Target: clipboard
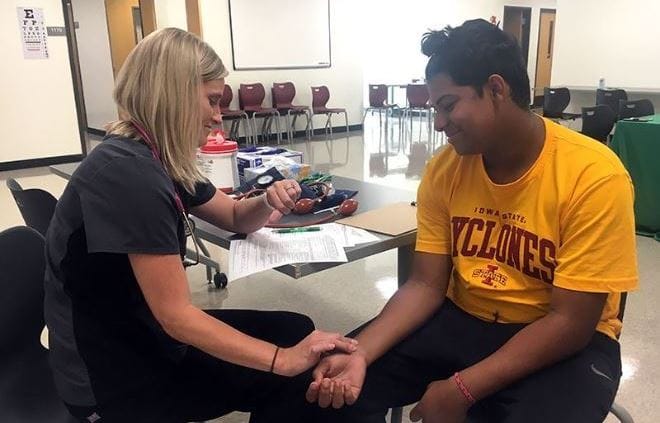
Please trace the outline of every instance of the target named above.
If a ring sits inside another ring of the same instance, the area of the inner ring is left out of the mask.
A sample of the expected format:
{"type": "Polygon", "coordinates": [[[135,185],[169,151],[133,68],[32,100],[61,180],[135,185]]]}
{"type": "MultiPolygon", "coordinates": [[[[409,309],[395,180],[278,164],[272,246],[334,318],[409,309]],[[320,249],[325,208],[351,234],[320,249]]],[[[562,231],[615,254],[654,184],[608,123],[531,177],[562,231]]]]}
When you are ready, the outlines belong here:
{"type": "Polygon", "coordinates": [[[387,235],[394,236],[400,235],[417,229],[416,213],[417,209],[408,202],[399,202],[341,219],[336,221],[337,223],[364,229],[374,232],[387,235]]]}

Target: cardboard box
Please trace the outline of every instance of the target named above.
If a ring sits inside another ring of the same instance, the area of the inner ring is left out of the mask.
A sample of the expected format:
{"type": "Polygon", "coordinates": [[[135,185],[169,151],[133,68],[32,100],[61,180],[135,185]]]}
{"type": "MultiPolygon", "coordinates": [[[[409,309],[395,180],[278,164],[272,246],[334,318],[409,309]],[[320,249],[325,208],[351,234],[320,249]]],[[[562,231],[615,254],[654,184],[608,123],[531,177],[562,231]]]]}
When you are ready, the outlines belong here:
{"type": "MultiPolygon", "coordinates": [[[[287,168],[283,168],[277,167],[277,169],[285,178],[290,179],[302,180],[303,179],[311,174],[311,166],[307,164],[296,164],[287,168]]],[[[244,168],[244,178],[242,182],[251,180],[259,176],[271,167],[267,164],[261,166],[252,168],[244,168]]]]}
{"type": "Polygon", "coordinates": [[[266,154],[269,152],[277,150],[277,149],[269,147],[258,147],[256,152],[243,152],[239,150],[237,154],[237,163],[239,178],[242,184],[246,179],[244,175],[244,169],[249,168],[257,168],[268,163],[274,156],[280,156],[289,158],[300,164],[303,164],[303,153],[298,151],[281,149],[286,151],[278,154],[266,154]]]}

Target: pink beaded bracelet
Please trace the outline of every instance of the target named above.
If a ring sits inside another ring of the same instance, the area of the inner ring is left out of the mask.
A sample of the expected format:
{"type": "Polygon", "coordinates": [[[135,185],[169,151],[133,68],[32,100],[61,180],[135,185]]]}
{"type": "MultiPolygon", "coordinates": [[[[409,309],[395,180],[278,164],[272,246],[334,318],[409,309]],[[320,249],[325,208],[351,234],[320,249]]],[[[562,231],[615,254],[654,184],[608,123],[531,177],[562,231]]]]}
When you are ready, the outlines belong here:
{"type": "Polygon", "coordinates": [[[454,380],[457,386],[465,397],[469,402],[470,404],[474,404],[477,402],[476,401],[463,382],[458,372],[457,371],[454,375],[454,380]]]}

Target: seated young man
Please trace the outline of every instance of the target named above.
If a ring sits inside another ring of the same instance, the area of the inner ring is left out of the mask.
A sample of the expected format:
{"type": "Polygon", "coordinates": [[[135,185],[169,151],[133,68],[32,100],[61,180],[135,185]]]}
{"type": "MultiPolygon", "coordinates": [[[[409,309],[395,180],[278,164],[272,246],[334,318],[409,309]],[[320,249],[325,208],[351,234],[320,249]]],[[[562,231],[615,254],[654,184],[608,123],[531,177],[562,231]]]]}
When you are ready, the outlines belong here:
{"type": "Polygon", "coordinates": [[[479,414],[489,422],[523,423],[536,422],[586,423],[603,421],[614,398],[621,374],[618,338],[622,324],[618,317],[621,293],[636,288],[638,281],[634,235],[633,188],[628,174],[616,156],[606,146],[530,112],[530,85],[521,51],[515,39],[483,19],[424,35],[422,50],[429,58],[425,76],[436,113],[435,129],[446,133],[450,145],[430,161],[418,191],[418,233],[413,268],[407,281],[372,322],[358,330],[359,352],[325,357],[317,367],[306,398],[326,408],[315,421],[383,422],[388,408],[418,402],[410,414],[413,421],[453,423],[463,422],[467,415],[479,414]]]}

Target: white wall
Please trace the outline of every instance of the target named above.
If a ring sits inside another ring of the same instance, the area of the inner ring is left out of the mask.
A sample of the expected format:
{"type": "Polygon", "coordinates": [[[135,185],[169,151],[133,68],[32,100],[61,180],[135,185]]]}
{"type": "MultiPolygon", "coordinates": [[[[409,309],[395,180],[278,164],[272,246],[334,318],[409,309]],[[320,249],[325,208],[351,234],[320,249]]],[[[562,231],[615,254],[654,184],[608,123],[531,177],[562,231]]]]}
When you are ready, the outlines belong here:
{"type": "Polygon", "coordinates": [[[185,0],[154,0],[154,4],[156,17],[156,24],[157,28],[174,27],[187,30],[187,18],[185,4],[185,0]]]}
{"type": "Polygon", "coordinates": [[[624,2],[613,0],[558,0],[557,32],[552,77],[552,85],[591,87],[595,89],[600,78],[605,78],[607,85],[613,87],[660,90],[660,57],[656,44],[660,36],[660,26],[657,22],[657,18],[660,14],[660,0],[631,0],[624,2]]]}
{"type": "MultiPolygon", "coordinates": [[[[457,26],[470,19],[482,18],[487,20],[492,16],[502,19],[505,5],[532,8],[528,65],[531,86],[533,89],[535,77],[540,8],[556,8],[556,0],[411,0],[406,3],[409,7],[401,7],[401,2],[397,0],[364,0],[365,8],[368,12],[369,21],[365,20],[367,41],[364,53],[364,75],[365,85],[372,83],[407,83],[414,79],[423,79],[424,71],[427,59],[420,51],[421,36],[429,29],[441,29],[448,25],[457,26]]],[[[363,92],[367,95],[366,85],[363,92]]],[[[405,101],[399,97],[396,101],[405,101]]]]}
{"type": "Polygon", "coordinates": [[[79,23],[79,27],[76,31],[80,64],[88,127],[96,129],[103,130],[106,123],[117,119],[117,110],[112,99],[114,80],[104,0],[72,0],[74,20],[79,23]]]}
{"type": "MultiPolygon", "coordinates": [[[[0,49],[3,61],[0,72],[0,125],[4,134],[0,139],[0,162],[4,162],[80,154],[82,152],[67,43],[66,37],[48,37],[49,58],[41,60],[25,60],[23,55],[16,8],[20,6],[26,6],[26,2],[19,0],[4,0],[0,5],[0,49]]],[[[46,26],[64,26],[62,6],[61,0],[32,0],[28,3],[30,7],[43,8],[46,26]]]]}
{"type": "MultiPolygon", "coordinates": [[[[232,68],[231,44],[228,2],[215,0],[200,0],[200,13],[202,21],[203,37],[218,53],[230,72],[227,81],[234,91],[233,109],[238,107],[238,88],[240,83],[261,82],[266,89],[267,95],[265,105],[271,105],[270,88],[273,82],[293,81],[298,92],[294,104],[311,105],[311,93],[310,86],[319,85],[328,85],[331,95],[328,105],[332,107],[343,107],[347,109],[350,124],[361,123],[362,103],[362,43],[361,28],[364,23],[364,17],[360,10],[360,2],[348,0],[330,0],[332,67],[323,69],[260,70],[256,71],[237,71],[232,68]]],[[[263,36],[277,36],[276,27],[263,28],[263,36]]],[[[282,40],[281,49],[295,48],[295,41],[282,40]]],[[[315,121],[315,127],[319,127],[323,121],[318,116],[315,121]]],[[[344,122],[335,118],[335,126],[340,126],[344,122]]]]}

